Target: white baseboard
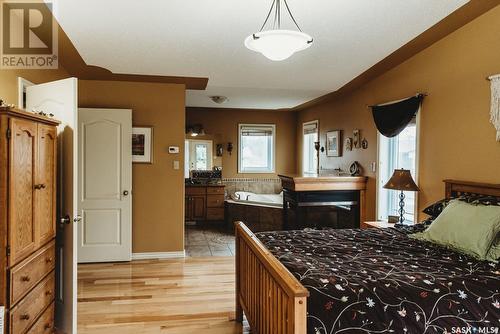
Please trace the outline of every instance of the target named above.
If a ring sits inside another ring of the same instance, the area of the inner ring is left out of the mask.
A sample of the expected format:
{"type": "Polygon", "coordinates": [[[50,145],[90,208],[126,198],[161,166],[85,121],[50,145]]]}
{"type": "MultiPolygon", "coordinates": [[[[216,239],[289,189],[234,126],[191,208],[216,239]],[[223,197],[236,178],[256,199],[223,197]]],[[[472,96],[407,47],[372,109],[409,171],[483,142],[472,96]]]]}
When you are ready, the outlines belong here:
{"type": "Polygon", "coordinates": [[[136,260],[155,259],[159,259],[180,258],[184,258],[185,256],[185,251],[183,250],[184,251],[170,252],[158,252],[136,253],[132,253],[132,260],[136,260]]]}

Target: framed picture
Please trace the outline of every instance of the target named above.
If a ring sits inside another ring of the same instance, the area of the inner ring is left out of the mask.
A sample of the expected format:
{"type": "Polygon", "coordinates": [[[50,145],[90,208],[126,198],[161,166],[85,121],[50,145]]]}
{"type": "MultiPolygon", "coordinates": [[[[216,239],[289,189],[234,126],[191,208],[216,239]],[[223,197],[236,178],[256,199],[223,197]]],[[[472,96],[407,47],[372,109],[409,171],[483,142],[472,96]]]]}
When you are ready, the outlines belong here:
{"type": "Polygon", "coordinates": [[[145,126],[141,127],[132,127],[132,162],[137,163],[153,163],[153,127],[149,126],[145,126]]]}
{"type": "Polygon", "coordinates": [[[361,142],[360,131],[359,129],[355,129],[354,131],[353,129],[353,146],[356,148],[361,148],[361,142]]]}
{"type": "Polygon", "coordinates": [[[326,137],[326,155],[330,157],[340,157],[341,155],[341,131],[339,130],[333,130],[335,131],[331,131],[327,132],[326,137]]]}
{"type": "Polygon", "coordinates": [[[345,149],[348,151],[352,151],[352,138],[348,137],[347,139],[346,137],[345,144],[345,149]]]}

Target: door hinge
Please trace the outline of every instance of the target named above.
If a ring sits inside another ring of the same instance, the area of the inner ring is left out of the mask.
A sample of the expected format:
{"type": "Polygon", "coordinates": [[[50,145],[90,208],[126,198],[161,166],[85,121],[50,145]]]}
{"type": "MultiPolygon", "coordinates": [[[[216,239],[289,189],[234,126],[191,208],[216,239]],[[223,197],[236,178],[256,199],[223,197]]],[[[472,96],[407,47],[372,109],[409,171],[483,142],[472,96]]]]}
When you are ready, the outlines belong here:
{"type": "Polygon", "coordinates": [[[11,139],[11,130],[9,127],[6,131],[6,137],[7,139],[11,139]]]}
{"type": "Polygon", "coordinates": [[[10,246],[7,246],[6,249],[6,255],[9,256],[10,256],[10,251],[11,253],[10,246]]]}

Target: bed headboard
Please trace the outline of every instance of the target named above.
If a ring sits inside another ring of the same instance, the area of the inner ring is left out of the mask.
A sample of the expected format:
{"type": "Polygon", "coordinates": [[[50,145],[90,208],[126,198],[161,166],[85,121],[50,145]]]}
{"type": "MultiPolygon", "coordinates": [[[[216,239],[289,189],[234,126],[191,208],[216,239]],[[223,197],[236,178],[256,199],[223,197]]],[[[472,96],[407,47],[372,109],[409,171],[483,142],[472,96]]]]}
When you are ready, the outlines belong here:
{"type": "Polygon", "coordinates": [[[457,197],[464,194],[468,194],[490,196],[498,197],[500,200],[500,184],[483,183],[475,182],[452,180],[444,180],[445,184],[445,192],[446,198],[457,197]]]}

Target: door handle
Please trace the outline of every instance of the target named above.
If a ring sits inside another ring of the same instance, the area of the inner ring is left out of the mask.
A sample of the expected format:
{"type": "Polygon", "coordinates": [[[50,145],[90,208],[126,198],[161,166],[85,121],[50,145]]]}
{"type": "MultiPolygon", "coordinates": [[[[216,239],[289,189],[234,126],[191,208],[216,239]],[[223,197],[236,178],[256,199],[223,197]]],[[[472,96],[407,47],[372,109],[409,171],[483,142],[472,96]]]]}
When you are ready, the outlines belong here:
{"type": "Polygon", "coordinates": [[[82,221],[82,217],[79,215],[77,215],[73,220],[74,223],[78,223],[82,221]]]}
{"type": "Polygon", "coordinates": [[[60,224],[63,225],[67,225],[71,223],[71,219],[69,215],[67,215],[61,218],[60,219],[60,224]]]}
{"type": "Polygon", "coordinates": [[[123,191],[123,196],[128,196],[129,192],[126,190],[123,191]]]}

